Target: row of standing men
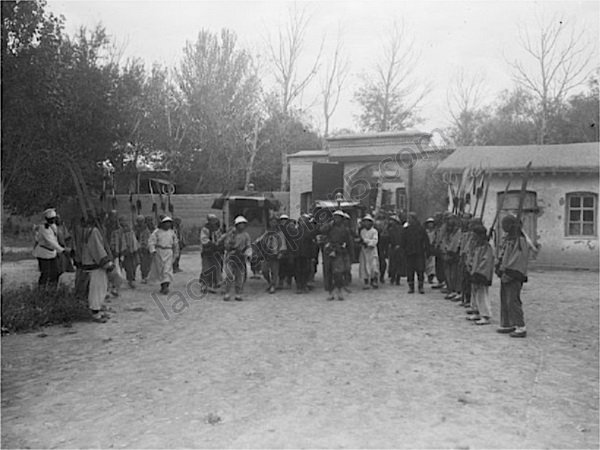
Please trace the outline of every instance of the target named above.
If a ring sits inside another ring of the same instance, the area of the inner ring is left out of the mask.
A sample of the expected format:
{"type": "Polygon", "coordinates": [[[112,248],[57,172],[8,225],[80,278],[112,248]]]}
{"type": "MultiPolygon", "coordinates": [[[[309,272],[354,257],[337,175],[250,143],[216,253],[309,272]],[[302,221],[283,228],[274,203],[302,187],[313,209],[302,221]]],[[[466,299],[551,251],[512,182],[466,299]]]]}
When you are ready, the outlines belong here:
{"type": "MultiPolygon", "coordinates": [[[[304,214],[296,222],[283,215],[270,221],[268,230],[253,242],[245,229],[248,220],[241,216],[236,218],[234,228],[223,234],[217,217],[211,214],[201,232],[202,256],[201,281],[211,293],[222,286],[225,300],[230,300],[230,290],[235,286],[235,299],[240,301],[247,276],[246,261],[251,260],[255,269],[261,267],[271,293],[284,286],[291,287],[291,280],[295,279],[298,294],[308,292],[317,267],[318,255],[322,253],[323,277],[329,300],[342,300],[352,280],[351,266],[355,251],[359,252],[359,273],[364,289],[375,288],[385,281],[386,267],[391,283],[399,285],[402,277],[406,276],[410,293],[415,293],[415,275],[419,293],[424,293],[425,273],[430,283],[437,277],[437,284],[431,287],[441,289],[448,300],[459,301],[470,309],[472,322],[481,325],[490,323],[491,313],[488,290],[495,272],[501,280],[501,327],[497,330],[518,338],[526,335],[520,296],[522,283],[527,281],[528,254],[531,244],[522,231],[520,222],[513,216],[504,217],[502,227],[506,234],[496,252],[490,247],[488,234],[480,220],[443,213],[426,220],[424,228],[412,212],[405,221],[396,215],[374,219],[370,214],[361,219],[358,233],[354,234],[350,216],[342,211],[334,211],[331,220],[319,224],[312,215],[304,214]]],[[[108,317],[101,309],[108,290],[117,296],[121,278],[115,274],[115,266],[123,266],[129,286],[134,288],[136,270],[139,264],[143,283],[149,279],[160,281],[162,294],[168,293],[174,270],[178,270],[181,241],[170,217],[161,217],[159,227],[155,229],[152,220],[139,215],[133,230],[123,217],[110,233],[110,248],[93,217],[83,227],[72,252],[67,247],[68,238],[58,231],[56,210],[49,209],[44,212],[46,223],[38,228],[34,253],[38,259],[41,273],[39,283],[52,285],[58,280],[60,263],[66,253],[73,256],[78,273],[87,275],[76,278],[84,285],[76,288],[86,291],[94,319],[102,322],[108,317]]]]}
{"type": "Polygon", "coordinates": [[[271,221],[268,230],[253,243],[245,231],[246,221],[242,216],[235,219],[235,227],[225,235],[221,234],[217,218],[210,215],[202,233],[202,269],[201,280],[213,293],[223,283],[225,300],[230,300],[231,284],[235,285],[235,300],[241,300],[246,274],[246,259],[252,259],[255,267],[260,265],[270,293],[285,287],[291,287],[291,279],[295,279],[298,293],[308,292],[317,267],[318,255],[322,254],[323,278],[328,300],[344,300],[344,292],[350,292],[351,266],[355,251],[359,252],[359,276],[364,289],[377,288],[384,282],[386,267],[391,284],[400,285],[402,276],[407,278],[408,293],[415,293],[415,277],[418,291],[424,293],[425,279],[444,294],[447,300],[455,301],[468,308],[468,319],[478,325],[490,325],[492,315],[489,291],[495,273],[500,279],[500,326],[497,331],[515,337],[525,337],[526,331],[520,295],[523,283],[527,281],[527,267],[532,244],[522,230],[520,221],[510,214],[502,219],[501,226],[505,236],[496,250],[490,243],[490,234],[481,221],[466,214],[459,216],[446,212],[427,219],[423,227],[413,212],[404,220],[396,215],[374,219],[370,214],[361,219],[358,233],[354,236],[350,216],[342,211],[334,211],[331,220],[320,225],[311,215],[303,214],[298,221],[293,221],[285,214],[271,221]]]}

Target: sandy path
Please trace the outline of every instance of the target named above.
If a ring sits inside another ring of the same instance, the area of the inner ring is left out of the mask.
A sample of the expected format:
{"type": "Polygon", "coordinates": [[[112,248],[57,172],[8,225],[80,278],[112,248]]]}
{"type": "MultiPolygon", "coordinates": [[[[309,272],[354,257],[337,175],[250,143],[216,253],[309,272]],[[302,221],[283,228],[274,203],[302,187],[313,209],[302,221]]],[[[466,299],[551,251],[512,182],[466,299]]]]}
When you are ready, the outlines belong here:
{"type": "MultiPolygon", "coordinates": [[[[79,323],[70,328],[52,327],[41,332],[2,337],[2,447],[285,447],[598,448],[598,274],[582,272],[534,272],[523,294],[530,337],[520,340],[496,334],[493,327],[477,327],[464,320],[463,310],[428,288],[426,295],[406,295],[406,287],[354,292],[345,302],[326,302],[321,289],[302,297],[288,291],[266,295],[262,281],[251,280],[246,303],[225,303],[215,295],[199,300],[188,299],[188,306],[177,314],[172,311],[185,303],[162,299],[170,320],[166,320],[150,294],[156,287],[143,286],[134,291],[127,290],[111,305],[117,312],[108,324],[79,323]]],[[[193,269],[176,276],[176,288],[197,276],[193,269]]],[[[198,254],[184,254],[183,269],[197,266],[198,254]]],[[[498,283],[492,287],[494,311],[498,311],[498,283]]]]}

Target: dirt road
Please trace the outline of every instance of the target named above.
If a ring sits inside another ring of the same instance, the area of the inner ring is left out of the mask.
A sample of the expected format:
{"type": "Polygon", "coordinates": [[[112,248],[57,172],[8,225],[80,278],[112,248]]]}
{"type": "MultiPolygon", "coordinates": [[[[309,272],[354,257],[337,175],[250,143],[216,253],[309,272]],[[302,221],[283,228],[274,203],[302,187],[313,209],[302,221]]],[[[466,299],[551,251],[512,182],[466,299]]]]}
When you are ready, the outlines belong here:
{"type": "MultiPolygon", "coordinates": [[[[286,290],[270,296],[261,280],[250,280],[247,301],[225,303],[216,294],[197,300],[186,294],[185,284],[196,278],[199,255],[185,253],[175,286],[182,294],[165,298],[151,295],[157,286],[142,286],[134,291],[126,289],[111,306],[116,312],[109,324],[77,323],[72,328],[52,327],[34,333],[2,337],[2,447],[96,447],[109,448],[204,447],[271,448],[275,447],[528,448],[598,448],[598,337],[598,273],[581,272],[533,272],[523,294],[529,337],[521,340],[494,333],[495,325],[478,327],[464,320],[464,310],[426,286],[426,295],[406,294],[406,287],[384,287],[376,291],[354,290],[344,302],[327,302],[321,288],[302,296],[286,290]]],[[[497,280],[491,289],[494,312],[499,311],[497,280]]],[[[4,277],[21,276],[25,271],[3,266],[4,277]]]]}

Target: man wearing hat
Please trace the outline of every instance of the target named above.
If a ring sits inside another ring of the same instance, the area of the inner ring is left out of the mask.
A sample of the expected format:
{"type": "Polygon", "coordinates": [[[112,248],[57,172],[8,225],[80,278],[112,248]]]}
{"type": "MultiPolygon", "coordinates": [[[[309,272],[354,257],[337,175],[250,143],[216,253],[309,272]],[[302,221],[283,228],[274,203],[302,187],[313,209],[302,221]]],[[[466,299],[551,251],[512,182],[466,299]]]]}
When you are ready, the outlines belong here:
{"type": "Polygon", "coordinates": [[[169,294],[169,287],[173,280],[173,262],[174,258],[179,252],[179,246],[177,237],[172,228],[173,224],[172,218],[168,216],[164,216],[161,220],[159,227],[151,235],[148,242],[148,248],[153,257],[149,278],[154,281],[159,281],[161,285],[160,293],[165,294],[169,294]]]}
{"type": "Polygon", "coordinates": [[[285,284],[285,288],[291,289],[292,278],[294,277],[294,256],[293,252],[297,249],[297,245],[291,241],[296,237],[293,231],[293,224],[290,220],[288,214],[281,214],[279,217],[279,229],[284,235],[286,242],[286,247],[281,256],[279,262],[279,281],[278,288],[283,289],[285,284]]]}
{"type": "Polygon", "coordinates": [[[242,294],[246,276],[246,260],[252,256],[251,237],[245,230],[248,222],[244,216],[237,216],[234,220],[234,227],[222,237],[224,243],[225,253],[225,279],[224,298],[225,302],[230,300],[230,292],[232,284],[235,283],[235,301],[243,301],[242,294]]]}
{"type": "Polygon", "coordinates": [[[39,287],[47,287],[56,288],[58,281],[60,275],[57,256],[66,250],[58,242],[56,221],[57,213],[52,207],[44,211],[43,216],[45,220],[44,224],[39,225],[36,232],[33,256],[37,258],[40,275],[38,282],[39,287]]]}
{"type": "Polygon", "coordinates": [[[361,247],[359,259],[359,273],[364,282],[364,289],[369,289],[369,287],[378,288],[379,268],[379,262],[377,246],[378,240],[378,231],[374,227],[374,221],[372,215],[368,214],[363,217],[361,222],[362,228],[360,232],[361,243],[361,247]]]}
{"type": "Polygon", "coordinates": [[[515,216],[507,215],[502,219],[501,224],[502,229],[506,234],[499,249],[496,271],[501,280],[500,294],[501,308],[501,325],[497,332],[502,333],[510,333],[510,337],[526,337],[526,331],[522,306],[520,295],[523,283],[528,281],[527,275],[529,255],[529,247],[527,241],[522,232],[520,222],[515,216]]]}
{"type": "Polygon", "coordinates": [[[301,294],[309,292],[308,284],[312,268],[311,263],[315,253],[315,239],[317,230],[310,222],[310,217],[306,214],[302,214],[299,219],[296,231],[296,239],[295,241],[297,248],[294,252],[294,271],[296,282],[297,293],[301,294]]]}
{"type": "Polygon", "coordinates": [[[328,300],[335,300],[334,289],[337,289],[338,296],[338,300],[344,300],[342,290],[345,286],[346,260],[346,255],[352,247],[352,239],[350,231],[344,224],[344,212],[340,210],[336,210],[333,214],[333,223],[330,222],[325,224],[320,228],[319,232],[325,235],[325,242],[323,248],[323,273],[325,288],[329,293],[328,300]]]}
{"type": "Polygon", "coordinates": [[[222,234],[219,221],[216,215],[212,214],[207,214],[207,221],[202,229],[200,234],[201,252],[201,268],[200,281],[206,285],[209,292],[215,293],[217,288],[221,285],[222,277],[222,250],[219,245],[222,234]]]}

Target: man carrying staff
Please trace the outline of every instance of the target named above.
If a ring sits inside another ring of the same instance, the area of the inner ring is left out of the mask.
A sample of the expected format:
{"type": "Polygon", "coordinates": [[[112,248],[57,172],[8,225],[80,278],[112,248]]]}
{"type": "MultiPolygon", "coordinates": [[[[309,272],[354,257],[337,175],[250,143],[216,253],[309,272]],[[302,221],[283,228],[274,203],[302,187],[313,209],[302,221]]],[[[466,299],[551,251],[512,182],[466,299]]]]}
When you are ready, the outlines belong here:
{"type": "Polygon", "coordinates": [[[496,271],[501,280],[500,296],[501,306],[501,327],[496,330],[500,333],[510,333],[510,337],[526,337],[526,329],[520,295],[523,283],[528,281],[527,274],[529,255],[529,247],[527,241],[522,232],[520,222],[515,216],[507,215],[502,219],[501,224],[502,229],[506,234],[499,249],[496,271]]]}
{"type": "Polygon", "coordinates": [[[65,248],[58,243],[56,220],[57,216],[55,209],[49,208],[44,211],[43,215],[45,219],[45,223],[37,227],[33,256],[37,258],[40,275],[38,282],[39,287],[44,288],[48,287],[53,288],[57,287],[60,274],[59,269],[58,254],[64,252],[65,248]]]}
{"type": "Polygon", "coordinates": [[[148,248],[153,257],[149,278],[152,280],[160,281],[161,287],[160,294],[169,294],[169,287],[173,280],[173,258],[179,254],[179,246],[177,238],[172,228],[173,220],[168,216],[161,218],[160,226],[151,234],[148,244],[148,248]]]}
{"type": "Polygon", "coordinates": [[[208,214],[206,225],[202,227],[200,235],[201,251],[201,268],[200,281],[206,285],[209,292],[216,293],[216,289],[221,285],[222,271],[222,257],[219,245],[219,241],[222,235],[218,218],[213,214],[208,214]]]}
{"type": "Polygon", "coordinates": [[[83,238],[81,254],[81,269],[89,273],[89,282],[88,299],[89,307],[92,313],[92,317],[95,322],[104,323],[109,317],[101,312],[108,289],[108,273],[114,270],[114,264],[106,251],[103,235],[96,225],[92,213],[89,213],[88,218],[83,231],[83,238]]]}
{"type": "Polygon", "coordinates": [[[248,222],[246,218],[242,216],[237,216],[234,221],[234,227],[222,237],[224,243],[225,253],[225,277],[224,301],[229,301],[231,287],[235,282],[235,301],[243,301],[242,295],[246,277],[246,260],[252,256],[251,237],[245,230],[248,222]]]}

